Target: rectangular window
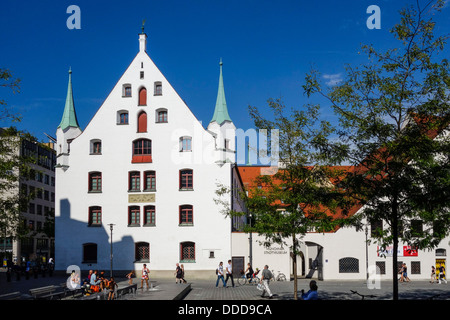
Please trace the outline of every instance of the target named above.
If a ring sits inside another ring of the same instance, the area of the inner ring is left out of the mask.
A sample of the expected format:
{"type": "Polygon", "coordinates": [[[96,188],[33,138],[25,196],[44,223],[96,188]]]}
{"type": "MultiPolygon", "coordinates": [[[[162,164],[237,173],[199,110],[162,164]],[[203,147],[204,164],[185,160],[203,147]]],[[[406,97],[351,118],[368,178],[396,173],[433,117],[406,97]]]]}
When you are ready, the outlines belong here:
{"type": "Polygon", "coordinates": [[[184,169],[186,170],[180,170],[180,190],[193,190],[193,170],[189,169],[184,169]]]}
{"type": "Polygon", "coordinates": [[[180,244],[180,262],[195,262],[195,243],[193,242],[184,242],[180,244]]]}
{"type": "Polygon", "coordinates": [[[160,123],[167,123],[168,121],[167,111],[165,110],[161,110],[163,111],[158,111],[157,114],[157,122],[160,123]]]}
{"type": "Polygon", "coordinates": [[[156,175],[155,171],[147,171],[145,172],[144,173],[144,189],[145,191],[156,190],[156,175]]]}
{"type": "Polygon", "coordinates": [[[131,226],[139,226],[140,224],[140,207],[138,206],[131,206],[129,207],[128,218],[128,225],[131,226]]]}
{"type": "Polygon", "coordinates": [[[119,119],[119,124],[128,124],[128,113],[126,112],[122,112],[121,114],[120,112],[119,119]]]}
{"type": "Polygon", "coordinates": [[[101,207],[97,206],[95,206],[89,208],[89,226],[97,226],[102,224],[102,211],[101,207]]]}
{"type": "Polygon", "coordinates": [[[376,221],[371,222],[371,237],[376,238],[381,236],[382,235],[383,227],[383,222],[380,220],[376,221]]]}
{"type": "Polygon", "coordinates": [[[139,242],[135,244],[135,261],[138,262],[148,262],[150,254],[149,253],[149,243],[145,242],[139,242]]]}
{"type": "Polygon", "coordinates": [[[101,192],[102,190],[102,177],[101,172],[92,172],[90,173],[89,174],[89,192],[101,192]]]}
{"type": "Polygon", "coordinates": [[[420,261],[412,261],[411,264],[411,274],[421,274],[421,266],[420,261]]]}
{"type": "Polygon", "coordinates": [[[101,142],[99,141],[97,141],[92,143],[92,154],[101,154],[101,142]]]}
{"type": "Polygon", "coordinates": [[[131,97],[132,95],[131,89],[131,85],[124,85],[123,90],[123,96],[126,97],[131,97]]]}
{"type": "Polygon", "coordinates": [[[180,150],[181,152],[192,151],[191,137],[184,137],[180,138],[180,150]]]}
{"type": "Polygon", "coordinates": [[[162,83],[160,82],[155,82],[154,85],[154,94],[155,96],[160,95],[162,95],[162,83]]]}
{"type": "Polygon", "coordinates": [[[134,171],[130,172],[129,173],[129,191],[140,191],[140,172],[134,171]]]}
{"type": "Polygon", "coordinates": [[[191,205],[181,205],[179,211],[179,224],[182,225],[193,225],[193,206],[191,205]]]}
{"type": "Polygon", "coordinates": [[[144,225],[151,226],[149,225],[153,226],[156,225],[156,219],[155,206],[145,206],[144,209],[144,225]]]}

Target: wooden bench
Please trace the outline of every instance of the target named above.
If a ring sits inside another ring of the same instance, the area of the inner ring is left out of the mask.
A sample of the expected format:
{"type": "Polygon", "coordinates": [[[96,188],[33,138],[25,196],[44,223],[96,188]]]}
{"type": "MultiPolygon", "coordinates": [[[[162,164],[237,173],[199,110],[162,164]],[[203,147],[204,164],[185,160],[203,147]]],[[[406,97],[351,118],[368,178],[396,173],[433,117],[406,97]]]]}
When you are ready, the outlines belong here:
{"type": "Polygon", "coordinates": [[[13,292],[11,293],[0,295],[0,300],[16,300],[20,299],[21,295],[21,293],[19,292],[13,292]]]}
{"type": "Polygon", "coordinates": [[[57,286],[52,286],[54,285],[50,286],[47,286],[38,288],[30,289],[29,292],[31,296],[35,299],[53,299],[54,297],[58,297],[60,298],[64,293],[64,291],[55,293],[56,289],[60,288],[57,286]]]}
{"type": "Polygon", "coordinates": [[[115,293],[115,298],[117,299],[121,299],[124,294],[128,294],[132,293],[135,297],[137,289],[137,284],[133,284],[120,288],[118,288],[115,293]]]}

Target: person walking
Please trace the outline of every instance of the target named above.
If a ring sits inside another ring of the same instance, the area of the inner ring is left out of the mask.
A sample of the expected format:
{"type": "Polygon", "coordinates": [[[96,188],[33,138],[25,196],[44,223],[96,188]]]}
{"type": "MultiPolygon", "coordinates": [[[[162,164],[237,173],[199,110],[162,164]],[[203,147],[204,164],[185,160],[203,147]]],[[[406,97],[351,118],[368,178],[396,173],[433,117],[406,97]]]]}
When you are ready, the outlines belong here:
{"type": "Polygon", "coordinates": [[[234,288],[235,286],[232,271],[232,261],[230,260],[228,260],[228,263],[226,267],[226,277],[225,282],[227,286],[228,280],[229,279],[231,278],[232,287],[234,288]]]}
{"type": "Polygon", "coordinates": [[[430,283],[435,283],[436,277],[436,270],[434,266],[431,266],[431,278],[430,283]]]}
{"type": "Polygon", "coordinates": [[[406,263],[403,263],[403,268],[402,272],[403,272],[402,274],[404,281],[410,282],[410,280],[408,276],[407,275],[407,268],[406,263]]]}
{"type": "Polygon", "coordinates": [[[182,264],[181,263],[180,267],[182,271],[181,274],[181,280],[183,283],[187,283],[187,281],[185,279],[185,274],[184,265],[182,264]]]}
{"type": "Polygon", "coordinates": [[[245,275],[249,282],[250,283],[252,282],[254,271],[250,263],[247,264],[247,269],[244,271],[245,275]]]}
{"type": "Polygon", "coordinates": [[[264,297],[264,294],[267,292],[269,296],[269,300],[270,299],[274,298],[269,287],[270,280],[273,278],[272,272],[268,269],[268,265],[265,265],[263,270],[262,273],[261,279],[261,283],[263,286],[261,297],[264,297]]]}
{"type": "Polygon", "coordinates": [[[143,289],[143,284],[145,280],[147,287],[148,290],[149,288],[149,282],[148,284],[149,276],[149,269],[148,269],[146,264],[143,264],[142,275],[141,281],[141,285],[140,289],[143,289]]]}
{"type": "Polygon", "coordinates": [[[176,280],[175,282],[176,284],[181,283],[182,283],[182,270],[179,264],[180,263],[176,263],[176,269],[174,275],[176,276],[176,280]]]}
{"type": "Polygon", "coordinates": [[[445,267],[441,264],[439,268],[439,278],[438,283],[441,284],[441,281],[444,281],[446,284],[447,282],[445,275],[445,267]]]}
{"type": "Polygon", "coordinates": [[[216,288],[218,287],[219,281],[220,280],[222,280],[223,286],[224,287],[226,287],[226,284],[224,278],[223,262],[220,262],[218,268],[216,269],[217,279],[216,284],[216,288]]]}

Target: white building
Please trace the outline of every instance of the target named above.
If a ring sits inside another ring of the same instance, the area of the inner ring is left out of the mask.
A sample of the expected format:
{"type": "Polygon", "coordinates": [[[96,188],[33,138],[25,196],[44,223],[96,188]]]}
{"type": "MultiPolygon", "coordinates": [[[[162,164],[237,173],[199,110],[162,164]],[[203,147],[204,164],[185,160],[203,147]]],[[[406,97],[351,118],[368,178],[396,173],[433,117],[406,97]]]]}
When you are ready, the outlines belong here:
{"type": "MultiPolygon", "coordinates": [[[[322,233],[314,232],[307,233],[304,237],[300,238],[301,244],[300,249],[301,253],[297,257],[297,274],[302,277],[324,280],[349,279],[349,280],[366,279],[367,272],[372,279],[388,280],[392,278],[392,248],[381,249],[373,240],[370,233],[381,226],[367,225],[367,234],[365,229],[358,231],[354,228],[341,228],[333,232],[322,233]]],[[[268,248],[260,244],[266,239],[256,234],[250,234],[238,231],[234,231],[232,235],[232,250],[233,258],[237,264],[244,266],[251,261],[254,268],[262,269],[266,264],[276,273],[280,272],[285,274],[288,278],[294,274],[289,240],[286,246],[274,245],[268,248]]],[[[418,279],[431,279],[431,267],[448,266],[446,262],[447,254],[450,250],[450,237],[446,237],[440,243],[438,247],[432,250],[414,250],[406,244],[400,242],[398,250],[398,264],[406,263],[408,276],[411,280],[418,279]]],[[[271,174],[273,167],[255,166],[238,166],[238,172],[245,187],[255,187],[253,182],[257,175],[271,174]]],[[[357,214],[363,209],[356,205],[351,214],[357,214]]]]}
{"type": "MultiPolygon", "coordinates": [[[[84,130],[79,127],[74,107],[70,72],[67,98],[62,121],[57,130],[57,137],[55,261],[57,270],[66,271],[69,266],[76,265],[82,270],[96,269],[108,271],[111,267],[118,275],[135,269],[139,274],[144,262],[149,266],[152,276],[173,276],[176,263],[182,263],[190,279],[195,277],[212,278],[219,262],[232,259],[236,275],[251,261],[255,269],[268,264],[270,269],[289,275],[293,274],[291,254],[288,247],[274,246],[268,249],[258,244],[259,236],[240,232],[243,220],[226,218],[222,212],[223,208],[214,201],[219,184],[230,189],[229,205],[236,211],[245,210],[237,192],[248,185],[266,167],[256,166],[236,166],[235,159],[236,142],[236,129],[228,113],[225,98],[221,62],[217,100],[211,121],[205,129],[153,62],[146,51],[147,36],[143,32],[139,36],[139,52],[84,130]]],[[[376,244],[366,245],[366,232],[353,229],[340,229],[331,233],[309,233],[302,240],[301,253],[298,258],[298,272],[300,276],[322,279],[366,279],[367,268],[378,267],[381,279],[390,279],[392,274],[392,259],[389,252],[381,257],[376,244]]],[[[431,266],[445,264],[450,239],[446,238],[436,250],[415,252],[400,243],[399,261],[407,264],[410,279],[429,279],[431,266]]],[[[367,236],[370,240],[369,226],[367,236]]]]}
{"type": "Polygon", "coordinates": [[[111,247],[113,254],[113,270],[119,274],[123,271],[135,270],[139,273],[144,263],[151,269],[151,275],[173,275],[176,263],[182,263],[191,277],[200,274],[213,272],[220,261],[226,261],[231,258],[231,221],[224,216],[214,202],[217,183],[230,186],[235,155],[234,134],[235,128],[228,114],[224,93],[221,62],[216,107],[210,125],[205,129],[150,58],[146,51],[147,36],[143,31],[139,36],[139,51],[106,99],[84,130],[79,127],[74,107],[70,71],[68,93],[63,118],[57,132],[56,205],[56,270],[64,271],[72,264],[83,270],[95,269],[109,271],[111,266],[111,247]]]}

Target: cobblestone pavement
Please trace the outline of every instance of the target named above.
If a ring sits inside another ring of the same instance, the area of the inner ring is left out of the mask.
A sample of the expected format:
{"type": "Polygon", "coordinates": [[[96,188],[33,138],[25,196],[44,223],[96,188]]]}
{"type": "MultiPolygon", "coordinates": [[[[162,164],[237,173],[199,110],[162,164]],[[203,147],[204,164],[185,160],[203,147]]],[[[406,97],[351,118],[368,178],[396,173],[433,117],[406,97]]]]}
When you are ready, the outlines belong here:
{"type": "MultiPolygon", "coordinates": [[[[329,280],[325,281],[317,281],[320,300],[362,300],[361,296],[351,293],[352,290],[364,295],[374,295],[374,297],[365,297],[365,300],[392,300],[392,281],[382,281],[377,289],[368,289],[366,281],[360,280],[346,281],[329,280]]],[[[205,280],[187,280],[191,290],[181,297],[184,301],[205,300],[268,300],[261,297],[261,292],[253,285],[247,284],[240,287],[235,280],[236,286],[223,288],[221,283],[218,288],[215,287],[216,279],[205,280]]],[[[450,299],[450,284],[432,284],[425,280],[419,280],[406,283],[399,283],[399,300],[428,300],[432,298],[436,300],[450,299]]],[[[27,280],[23,277],[19,280],[13,278],[11,282],[7,282],[5,274],[0,271],[0,294],[18,291],[28,293],[28,289],[50,285],[59,285],[67,280],[67,276],[60,276],[31,278],[27,280]]],[[[175,285],[173,279],[156,279],[156,290],[144,291],[139,291],[136,299],[131,297],[130,300],[172,300],[178,297],[181,291],[186,289],[181,285],[175,285]]],[[[275,300],[293,300],[294,282],[290,281],[280,282],[274,281],[269,284],[275,300]]],[[[298,290],[308,290],[309,279],[298,279],[298,290]]],[[[127,284],[125,279],[116,278],[117,282],[122,285],[127,284]]],[[[138,279],[133,280],[136,284],[138,279]]]]}

